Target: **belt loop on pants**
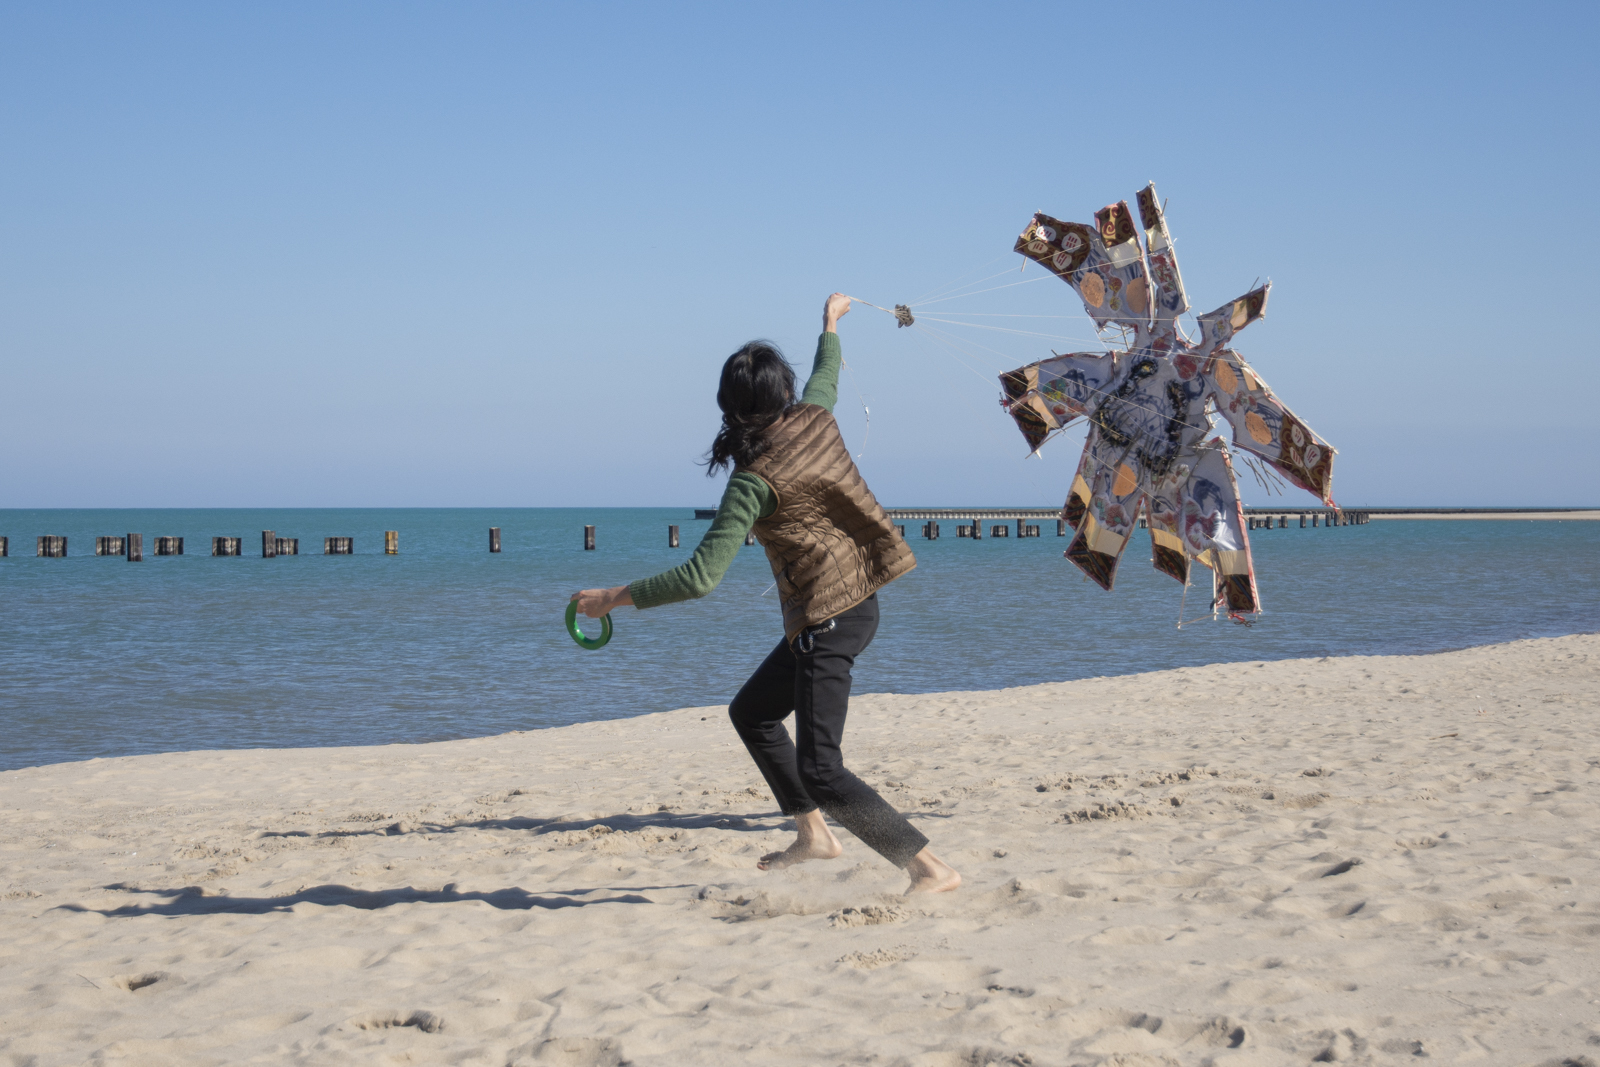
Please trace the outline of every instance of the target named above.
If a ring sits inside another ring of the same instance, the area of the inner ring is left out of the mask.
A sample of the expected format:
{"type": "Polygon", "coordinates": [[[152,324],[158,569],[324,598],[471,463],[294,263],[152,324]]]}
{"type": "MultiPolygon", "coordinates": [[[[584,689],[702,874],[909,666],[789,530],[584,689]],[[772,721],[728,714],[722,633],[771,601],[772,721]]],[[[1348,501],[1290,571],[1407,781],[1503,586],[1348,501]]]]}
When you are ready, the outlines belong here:
{"type": "Polygon", "coordinates": [[[833,631],[837,625],[837,618],[831,618],[826,623],[804,629],[796,636],[795,643],[796,649],[802,654],[811,654],[814,650],[815,638],[819,635],[833,631]]]}

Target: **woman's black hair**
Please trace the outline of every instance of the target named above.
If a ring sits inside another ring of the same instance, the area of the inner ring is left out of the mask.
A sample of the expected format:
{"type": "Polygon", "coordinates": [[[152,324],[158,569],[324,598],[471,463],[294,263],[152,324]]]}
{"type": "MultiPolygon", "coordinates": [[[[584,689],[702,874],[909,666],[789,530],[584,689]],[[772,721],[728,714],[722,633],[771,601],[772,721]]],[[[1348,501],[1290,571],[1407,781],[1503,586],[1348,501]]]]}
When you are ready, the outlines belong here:
{"type": "Polygon", "coordinates": [[[729,466],[746,466],[763,454],[768,446],[767,433],[774,422],[795,404],[795,374],[777,346],[764,339],[747,343],[727,359],[722,370],[717,400],[723,414],[723,423],[710,448],[706,462],[708,477],[729,466]]]}

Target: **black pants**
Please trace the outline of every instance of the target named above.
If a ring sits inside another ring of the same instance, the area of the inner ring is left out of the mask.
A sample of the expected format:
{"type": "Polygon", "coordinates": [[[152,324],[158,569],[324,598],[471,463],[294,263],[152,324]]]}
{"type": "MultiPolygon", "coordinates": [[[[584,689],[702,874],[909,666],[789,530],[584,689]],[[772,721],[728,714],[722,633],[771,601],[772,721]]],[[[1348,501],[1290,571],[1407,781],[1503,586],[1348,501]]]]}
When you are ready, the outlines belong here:
{"type": "Polygon", "coordinates": [[[876,595],[835,617],[833,630],[816,634],[810,651],[802,651],[805,635],[778,644],[736,695],[728,710],[732,722],[785,814],[799,815],[819,808],[891,862],[903,868],[929,841],[875,791],[843,766],[841,748],[855,657],[871,643],[880,622],[876,595]],[[796,716],[794,741],[782,722],[792,711],[796,716]]]}

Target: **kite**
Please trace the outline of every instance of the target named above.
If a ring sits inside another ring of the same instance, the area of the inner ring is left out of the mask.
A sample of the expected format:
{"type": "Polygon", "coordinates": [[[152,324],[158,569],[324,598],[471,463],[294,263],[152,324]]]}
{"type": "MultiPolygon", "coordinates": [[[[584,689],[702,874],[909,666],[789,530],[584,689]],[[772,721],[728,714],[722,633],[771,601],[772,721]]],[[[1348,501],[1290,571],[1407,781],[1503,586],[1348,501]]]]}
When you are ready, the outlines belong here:
{"type": "Polygon", "coordinates": [[[1219,436],[1209,438],[1214,414],[1231,425],[1233,447],[1259,459],[1330,507],[1333,448],[1287,408],[1230,344],[1236,334],[1265,314],[1270,282],[1197,319],[1201,336],[1193,342],[1179,329],[1178,318],[1190,308],[1164,216],[1152,183],[1137,194],[1143,246],[1126,200],[1097,211],[1093,227],[1036,213],[1014,246],[1016,251],[1047,268],[1075,289],[1098,330],[1117,325],[1132,333],[1125,350],[1060,354],[1001,375],[1004,407],[1035,453],[1049,436],[1082,416],[1092,425],[1061,516],[1075,533],[1064,555],[1105,590],[1112,589],[1119,560],[1142,514],[1148,520],[1154,568],[1188,585],[1191,558],[1210,568],[1213,580],[1212,610],[1224,608],[1237,620],[1261,610],[1239,491],[1228,444],[1219,436]]]}

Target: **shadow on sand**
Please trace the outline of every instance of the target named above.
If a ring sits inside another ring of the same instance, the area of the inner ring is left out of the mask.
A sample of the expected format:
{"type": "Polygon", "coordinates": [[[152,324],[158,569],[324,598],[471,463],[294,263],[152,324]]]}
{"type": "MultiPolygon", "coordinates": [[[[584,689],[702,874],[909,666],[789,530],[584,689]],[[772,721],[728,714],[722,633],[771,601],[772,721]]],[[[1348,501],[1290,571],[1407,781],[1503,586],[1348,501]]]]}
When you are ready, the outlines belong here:
{"type": "Polygon", "coordinates": [[[149,915],[174,917],[216,914],[262,914],[287,911],[302,903],[373,910],[400,904],[417,903],[439,904],[480,901],[502,910],[553,909],[611,903],[652,904],[654,900],[627,889],[665,890],[694,888],[688,885],[672,886],[615,887],[534,894],[520,888],[507,888],[489,892],[456,890],[454,883],[437,890],[422,890],[409,887],[380,890],[361,890],[341,885],[320,885],[282,896],[254,897],[207,895],[197,885],[171,889],[149,889],[116,882],[103,888],[169,898],[160,902],[127,905],[110,909],[95,909],[76,904],[61,905],[57,910],[91,912],[109,917],[127,917],[149,915]]]}
{"type": "Polygon", "coordinates": [[[617,833],[651,828],[665,830],[716,829],[763,832],[791,825],[788,817],[777,811],[750,816],[721,813],[682,813],[662,811],[648,814],[621,814],[581,820],[566,820],[518,816],[447,823],[414,822],[403,820],[384,826],[358,830],[333,830],[314,833],[302,830],[264,831],[256,836],[263,838],[328,838],[374,836],[397,836],[414,833],[443,834],[472,830],[531,831],[537,835],[569,831],[583,831],[602,825],[617,833]]]}

